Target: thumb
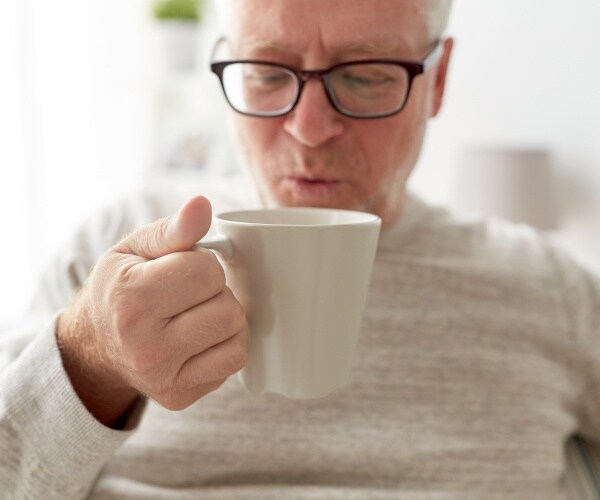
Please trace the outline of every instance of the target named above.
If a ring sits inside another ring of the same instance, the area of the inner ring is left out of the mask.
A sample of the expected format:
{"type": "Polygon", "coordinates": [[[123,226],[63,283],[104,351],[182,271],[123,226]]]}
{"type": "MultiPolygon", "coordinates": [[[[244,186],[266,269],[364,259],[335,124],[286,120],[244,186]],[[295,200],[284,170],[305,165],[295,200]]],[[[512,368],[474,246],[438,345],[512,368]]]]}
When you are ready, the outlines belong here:
{"type": "Polygon", "coordinates": [[[189,250],[208,232],[211,224],[212,208],[209,200],[201,195],[188,200],[178,212],[141,228],[128,236],[117,245],[114,250],[118,252],[136,255],[148,259],[155,259],[171,253],[189,250]]]}

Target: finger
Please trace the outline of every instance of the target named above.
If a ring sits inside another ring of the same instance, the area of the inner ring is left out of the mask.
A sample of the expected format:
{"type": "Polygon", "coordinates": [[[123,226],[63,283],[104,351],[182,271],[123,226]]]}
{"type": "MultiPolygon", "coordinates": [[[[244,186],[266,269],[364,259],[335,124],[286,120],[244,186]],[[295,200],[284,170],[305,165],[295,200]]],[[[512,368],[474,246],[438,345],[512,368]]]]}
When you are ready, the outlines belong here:
{"type": "Polygon", "coordinates": [[[247,362],[249,345],[249,330],[246,326],[240,332],[224,341],[194,356],[184,363],[174,381],[173,387],[178,391],[184,391],[228,377],[242,369],[247,362]]]}
{"type": "Polygon", "coordinates": [[[177,213],[141,228],[125,238],[112,249],[117,252],[136,255],[149,260],[158,258],[171,253],[189,250],[207,233],[210,227],[212,210],[210,203],[205,197],[198,196],[189,200],[177,213]]]}
{"type": "Polygon", "coordinates": [[[154,399],[165,408],[172,411],[179,411],[188,407],[203,397],[221,387],[221,386],[228,378],[225,378],[195,387],[183,393],[173,392],[166,396],[154,399]]]}
{"type": "Polygon", "coordinates": [[[161,333],[161,340],[167,348],[173,351],[177,349],[182,355],[180,361],[182,365],[193,355],[203,352],[227,340],[247,328],[247,322],[244,310],[227,286],[222,292],[213,298],[171,319],[161,333]]]}
{"type": "Polygon", "coordinates": [[[179,252],[156,259],[130,269],[129,274],[130,294],[135,290],[141,302],[145,304],[148,314],[158,320],[167,320],[211,299],[223,291],[226,286],[224,270],[214,254],[208,250],[201,249],[193,251],[179,252]]]}

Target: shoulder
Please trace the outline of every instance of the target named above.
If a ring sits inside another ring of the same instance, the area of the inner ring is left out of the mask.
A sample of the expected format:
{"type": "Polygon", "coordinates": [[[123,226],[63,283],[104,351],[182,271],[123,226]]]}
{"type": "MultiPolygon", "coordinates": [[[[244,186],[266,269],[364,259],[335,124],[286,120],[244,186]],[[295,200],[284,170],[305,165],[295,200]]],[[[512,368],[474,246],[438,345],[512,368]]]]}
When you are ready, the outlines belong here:
{"type": "Polygon", "coordinates": [[[410,202],[409,221],[402,229],[402,222],[385,237],[382,258],[391,264],[399,263],[430,280],[450,293],[454,291],[468,292],[469,297],[487,295],[522,308],[555,307],[572,315],[576,310],[580,312],[584,309],[600,314],[600,278],[593,272],[585,268],[557,246],[549,235],[522,224],[515,224],[499,218],[468,218],[462,217],[445,208],[432,206],[414,196],[410,202]]]}
{"type": "Polygon", "coordinates": [[[464,217],[444,207],[433,206],[413,196],[410,203],[411,211],[411,228],[402,235],[402,252],[408,255],[427,257],[450,263],[487,267],[529,268],[533,265],[551,265],[555,255],[560,253],[548,235],[523,224],[516,224],[500,218],[464,217]]]}

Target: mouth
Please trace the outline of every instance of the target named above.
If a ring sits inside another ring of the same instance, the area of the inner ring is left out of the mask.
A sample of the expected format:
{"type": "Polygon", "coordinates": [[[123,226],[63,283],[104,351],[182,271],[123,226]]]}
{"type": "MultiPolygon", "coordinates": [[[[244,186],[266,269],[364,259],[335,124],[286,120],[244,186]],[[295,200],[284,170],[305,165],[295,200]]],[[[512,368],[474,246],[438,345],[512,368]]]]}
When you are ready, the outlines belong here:
{"type": "Polygon", "coordinates": [[[343,182],[337,179],[322,178],[298,176],[288,176],[283,178],[284,183],[297,197],[304,199],[324,199],[333,196],[341,187],[343,182]]]}

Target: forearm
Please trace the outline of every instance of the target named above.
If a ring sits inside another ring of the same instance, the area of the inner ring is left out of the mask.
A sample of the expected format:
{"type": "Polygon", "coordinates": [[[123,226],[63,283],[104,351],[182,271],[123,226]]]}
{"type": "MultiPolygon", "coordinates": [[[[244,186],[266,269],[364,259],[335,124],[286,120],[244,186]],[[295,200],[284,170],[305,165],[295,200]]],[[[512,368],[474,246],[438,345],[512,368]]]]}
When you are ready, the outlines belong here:
{"type": "Polygon", "coordinates": [[[115,431],[104,426],[90,415],[77,396],[63,367],[55,338],[54,325],[50,324],[0,376],[0,440],[2,452],[0,456],[0,481],[3,496],[10,498],[85,498],[93,486],[100,471],[107,461],[131,433],[115,431]]]}

